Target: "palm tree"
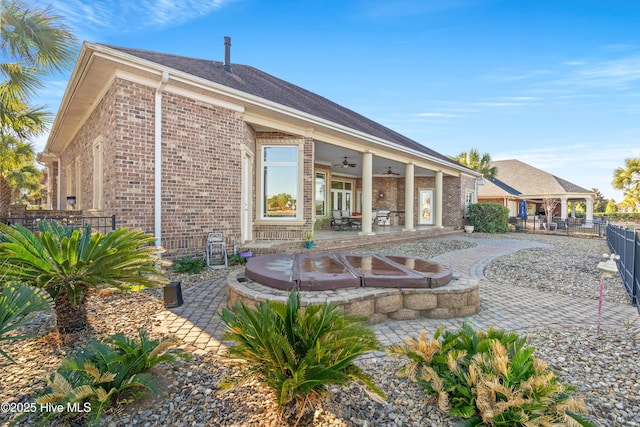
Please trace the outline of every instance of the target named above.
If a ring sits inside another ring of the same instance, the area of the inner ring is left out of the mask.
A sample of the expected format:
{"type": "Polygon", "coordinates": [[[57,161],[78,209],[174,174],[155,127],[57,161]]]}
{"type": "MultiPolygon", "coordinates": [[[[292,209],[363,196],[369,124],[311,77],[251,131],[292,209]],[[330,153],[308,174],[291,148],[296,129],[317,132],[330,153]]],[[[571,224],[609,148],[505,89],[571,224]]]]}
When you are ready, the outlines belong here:
{"type": "Polygon", "coordinates": [[[18,225],[13,227],[0,223],[0,262],[3,266],[3,274],[6,279],[23,281],[47,291],[54,300],[58,332],[64,335],[87,328],[88,323],[86,309],[87,291],[109,286],[124,290],[131,290],[133,285],[146,286],[155,286],[166,282],[158,273],[156,266],[158,248],[152,246],[155,238],[138,230],[123,228],[105,234],[98,232],[92,233],[88,225],[84,230],[63,226],[53,221],[41,221],[37,235],[18,225]]]}
{"type": "Polygon", "coordinates": [[[32,144],[20,140],[11,135],[2,135],[0,138],[0,218],[7,217],[10,204],[12,203],[12,197],[14,192],[18,186],[11,185],[20,181],[24,173],[31,173],[35,172],[35,165],[34,167],[35,155],[32,144]]]}
{"type": "Polygon", "coordinates": [[[640,210],[640,158],[627,158],[625,161],[625,168],[620,167],[615,169],[612,184],[613,187],[620,190],[624,190],[625,202],[639,210],[640,210]]]}
{"type": "Polygon", "coordinates": [[[477,149],[473,148],[468,152],[462,152],[457,156],[451,158],[455,161],[471,169],[481,173],[485,178],[490,179],[495,178],[497,171],[497,167],[491,165],[491,158],[488,152],[481,155],[477,149]]]}
{"type": "Polygon", "coordinates": [[[62,71],[71,65],[75,56],[76,40],[67,27],[60,22],[60,17],[53,15],[50,7],[43,9],[28,6],[25,2],[18,0],[0,0],[0,53],[2,57],[0,64],[0,128],[0,211],[0,217],[6,216],[13,190],[7,179],[8,175],[16,172],[16,165],[23,166],[28,162],[34,166],[33,147],[28,154],[23,151],[16,151],[15,155],[10,152],[21,144],[29,145],[28,140],[45,132],[51,116],[43,107],[30,105],[30,99],[43,85],[43,77],[49,73],[62,71]]]}

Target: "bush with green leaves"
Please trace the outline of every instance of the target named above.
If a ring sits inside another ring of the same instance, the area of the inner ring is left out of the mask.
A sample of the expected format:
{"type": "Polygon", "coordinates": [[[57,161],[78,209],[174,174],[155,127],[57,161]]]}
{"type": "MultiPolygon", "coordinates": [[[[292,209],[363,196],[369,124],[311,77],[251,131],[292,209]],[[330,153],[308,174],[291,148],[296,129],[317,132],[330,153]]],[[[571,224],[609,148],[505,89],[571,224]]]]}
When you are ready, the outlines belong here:
{"type": "Polygon", "coordinates": [[[62,225],[55,221],[39,221],[37,235],[20,225],[10,226],[0,223],[0,260],[3,264],[3,274],[6,279],[24,282],[43,289],[49,293],[55,303],[56,325],[58,332],[62,335],[85,329],[88,324],[86,309],[86,297],[89,290],[111,286],[123,290],[132,290],[135,285],[152,287],[166,282],[157,268],[159,248],[152,246],[156,239],[140,230],[121,228],[108,233],[92,232],[89,225],[82,230],[62,225]]]}
{"type": "MultiPolygon", "coordinates": [[[[13,331],[22,326],[32,318],[29,314],[40,311],[47,311],[52,309],[52,302],[42,290],[18,283],[6,283],[0,287],[0,341],[16,340],[33,337],[29,335],[16,335],[6,336],[9,332],[13,331]]],[[[13,360],[7,353],[0,349],[0,355],[13,362],[13,360]]]]}
{"type": "Polygon", "coordinates": [[[509,231],[508,222],[509,212],[508,208],[498,204],[489,202],[483,202],[469,205],[469,221],[472,226],[473,224],[475,232],[498,233],[503,233],[509,231]]]}
{"type": "Polygon", "coordinates": [[[203,258],[185,256],[177,260],[173,261],[172,267],[173,271],[182,273],[195,274],[200,273],[203,269],[205,265],[203,258]]]}
{"type": "MultiPolygon", "coordinates": [[[[157,393],[157,380],[148,371],[161,362],[175,363],[178,358],[187,358],[186,354],[175,348],[176,340],[171,337],[152,341],[142,329],[139,333],[139,340],[129,338],[121,334],[116,334],[99,341],[94,341],[89,344],[84,354],[73,356],[65,360],[57,371],[50,376],[46,390],[36,399],[37,407],[48,404],[61,405],[65,408],[72,407],[88,410],[85,414],[91,423],[97,425],[105,409],[116,403],[127,402],[144,397],[147,392],[157,393]]],[[[52,417],[71,417],[82,416],[81,412],[67,412],[43,411],[37,413],[39,425],[48,425],[52,417]]]]}
{"type": "Polygon", "coordinates": [[[250,380],[257,380],[267,385],[274,393],[279,407],[284,413],[297,414],[299,421],[309,407],[327,392],[330,385],[342,385],[354,380],[360,380],[366,387],[365,391],[378,400],[386,397],[383,391],[377,386],[372,378],[353,363],[357,357],[368,351],[379,349],[379,344],[374,332],[362,323],[365,319],[361,317],[346,315],[333,304],[309,305],[302,311],[300,294],[294,291],[289,294],[287,303],[271,301],[259,302],[253,309],[243,303],[235,305],[234,311],[224,309],[219,313],[226,325],[224,340],[236,341],[227,351],[228,357],[245,361],[242,377],[230,379],[222,385],[226,390],[250,380]]]}
{"type": "Polygon", "coordinates": [[[526,345],[526,339],[515,334],[492,328],[485,332],[475,330],[466,322],[456,332],[444,331],[441,326],[430,340],[424,332],[416,339],[407,339],[404,344],[388,347],[389,354],[408,357],[410,362],[400,369],[398,374],[412,379],[425,388],[428,394],[436,396],[438,407],[454,416],[468,419],[464,426],[515,426],[544,425],[569,426],[593,426],[582,414],[586,414],[587,410],[583,400],[571,397],[573,388],[562,384],[543,361],[533,356],[535,349],[526,345]]]}

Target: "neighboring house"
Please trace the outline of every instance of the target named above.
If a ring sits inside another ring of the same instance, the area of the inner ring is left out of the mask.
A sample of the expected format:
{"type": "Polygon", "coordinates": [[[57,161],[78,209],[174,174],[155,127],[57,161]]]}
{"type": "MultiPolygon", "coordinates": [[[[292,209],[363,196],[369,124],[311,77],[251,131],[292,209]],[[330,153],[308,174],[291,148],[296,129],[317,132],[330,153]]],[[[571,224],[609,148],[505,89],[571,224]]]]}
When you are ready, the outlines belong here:
{"type": "Polygon", "coordinates": [[[461,226],[465,202],[476,197],[476,182],[481,176],[439,153],[331,101],[254,68],[230,62],[230,40],[225,38],[224,62],[84,42],[43,153],[38,156],[49,170],[49,207],[65,209],[67,197],[75,196],[77,208],[94,215],[116,215],[118,225],[140,228],[154,235],[171,256],[202,253],[206,234],[214,230],[224,232],[228,242],[244,243],[274,240],[301,240],[316,222],[330,217],[332,209],[362,212],[362,235],[376,232],[370,221],[373,208],[385,208],[396,212],[397,222],[407,231],[415,231],[415,226],[461,226]]]}
{"type": "MultiPolygon", "coordinates": [[[[510,216],[517,216],[519,212],[519,203],[523,200],[528,203],[528,214],[533,215],[544,210],[540,207],[543,198],[552,198],[560,200],[556,214],[563,220],[570,216],[575,217],[575,210],[568,212],[568,202],[586,202],[586,220],[589,224],[593,219],[593,211],[594,193],[556,176],[517,160],[492,161],[490,166],[495,166],[498,170],[495,179],[484,179],[484,185],[479,186],[478,201],[483,202],[493,202],[498,203],[508,208],[510,216]]],[[[572,203],[572,208],[575,208],[575,203],[572,203]]]]}

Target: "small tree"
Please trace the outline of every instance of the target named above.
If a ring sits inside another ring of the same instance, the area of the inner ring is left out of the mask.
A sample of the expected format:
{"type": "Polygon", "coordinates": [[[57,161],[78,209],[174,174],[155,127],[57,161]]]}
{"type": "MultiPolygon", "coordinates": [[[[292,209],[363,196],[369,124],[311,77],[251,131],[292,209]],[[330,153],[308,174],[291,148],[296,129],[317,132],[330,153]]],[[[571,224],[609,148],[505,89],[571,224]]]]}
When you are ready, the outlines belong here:
{"type": "Polygon", "coordinates": [[[557,205],[558,205],[559,201],[558,199],[550,196],[545,196],[542,200],[542,206],[545,212],[546,218],[546,223],[550,225],[553,221],[553,214],[557,205]]]}
{"type": "Polygon", "coordinates": [[[123,228],[105,234],[98,232],[92,233],[89,227],[81,230],[63,226],[53,221],[40,221],[37,236],[18,224],[14,227],[0,223],[0,259],[6,279],[27,282],[48,292],[54,301],[58,332],[64,335],[84,329],[88,324],[86,305],[87,291],[110,286],[125,290],[132,290],[132,285],[155,286],[165,282],[156,268],[158,248],[151,246],[155,238],[138,230],[123,228]]]}
{"type": "Polygon", "coordinates": [[[618,209],[614,200],[615,199],[609,199],[605,211],[605,213],[617,213],[618,211],[618,209]]]}

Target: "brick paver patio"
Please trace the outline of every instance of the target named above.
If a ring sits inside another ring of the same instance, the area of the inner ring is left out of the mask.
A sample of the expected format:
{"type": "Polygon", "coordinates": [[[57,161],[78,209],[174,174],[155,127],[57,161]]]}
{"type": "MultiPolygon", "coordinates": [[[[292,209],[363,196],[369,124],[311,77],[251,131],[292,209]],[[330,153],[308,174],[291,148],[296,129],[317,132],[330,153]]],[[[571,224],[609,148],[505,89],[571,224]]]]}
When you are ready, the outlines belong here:
{"type": "MultiPolygon", "coordinates": [[[[561,295],[522,287],[498,285],[487,280],[483,273],[485,266],[495,258],[527,248],[546,246],[542,243],[520,240],[490,239],[474,239],[474,247],[441,255],[433,259],[451,267],[456,275],[480,279],[480,290],[481,308],[479,313],[467,318],[475,327],[485,329],[491,326],[516,331],[540,330],[546,327],[555,328],[564,328],[572,326],[596,327],[597,320],[598,300],[561,295]]],[[[196,352],[224,352],[226,347],[222,340],[224,324],[216,312],[226,305],[226,277],[217,280],[204,282],[183,290],[184,304],[180,307],[163,310],[159,318],[159,328],[177,336],[193,347],[196,352]]],[[[440,324],[448,328],[456,328],[463,319],[432,319],[420,318],[415,320],[389,321],[372,326],[383,346],[399,342],[408,337],[414,337],[422,330],[431,335],[440,324]]],[[[633,306],[604,302],[601,322],[602,328],[623,329],[628,319],[637,317],[638,313],[633,306]]]]}

